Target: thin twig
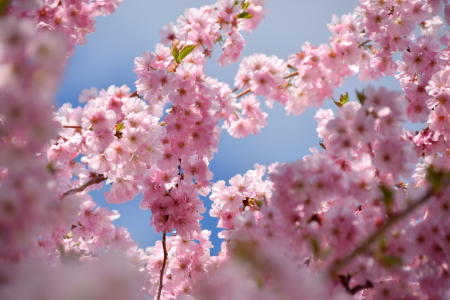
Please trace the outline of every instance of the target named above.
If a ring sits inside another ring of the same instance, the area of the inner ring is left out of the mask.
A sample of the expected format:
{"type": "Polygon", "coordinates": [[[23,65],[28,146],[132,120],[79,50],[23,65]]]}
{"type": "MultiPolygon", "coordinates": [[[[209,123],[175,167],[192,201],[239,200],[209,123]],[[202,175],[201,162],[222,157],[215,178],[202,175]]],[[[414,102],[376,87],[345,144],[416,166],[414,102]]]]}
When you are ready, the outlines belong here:
{"type": "Polygon", "coordinates": [[[365,46],[368,42],[372,41],[368,39],[368,40],[365,41],[360,44],[359,44],[358,48],[359,47],[365,46]]]}
{"type": "Polygon", "coordinates": [[[164,255],[163,262],[160,272],[160,282],[158,290],[157,299],[158,300],[160,300],[160,298],[163,286],[163,280],[165,269],[167,259],[168,255],[166,247],[166,231],[163,231],[162,239],[163,251],[164,255]]]}
{"type": "Polygon", "coordinates": [[[239,98],[251,92],[251,89],[249,88],[245,90],[240,93],[235,97],[238,98],[239,98]]]}
{"type": "Polygon", "coordinates": [[[77,129],[81,129],[83,128],[79,125],[63,125],[63,128],[70,128],[77,129]]]}
{"type": "Polygon", "coordinates": [[[298,75],[299,74],[298,71],[296,71],[292,73],[284,76],[283,79],[287,79],[298,75]]]}
{"type": "Polygon", "coordinates": [[[63,197],[80,192],[84,191],[88,186],[99,183],[108,179],[101,174],[96,177],[93,178],[84,184],[77,188],[72,189],[64,193],[62,197],[63,197]]]}
{"type": "Polygon", "coordinates": [[[377,240],[386,233],[389,229],[416,209],[423,204],[430,200],[432,196],[437,193],[436,189],[431,188],[417,201],[416,201],[401,212],[390,217],[388,219],[380,228],[369,236],[351,253],[339,261],[330,269],[329,273],[332,277],[336,276],[338,271],[352,261],[359,255],[363,253],[377,240]]]}
{"type": "Polygon", "coordinates": [[[139,97],[140,99],[140,96],[136,90],[135,92],[134,92],[129,96],[130,98],[135,97],[139,97]]]}

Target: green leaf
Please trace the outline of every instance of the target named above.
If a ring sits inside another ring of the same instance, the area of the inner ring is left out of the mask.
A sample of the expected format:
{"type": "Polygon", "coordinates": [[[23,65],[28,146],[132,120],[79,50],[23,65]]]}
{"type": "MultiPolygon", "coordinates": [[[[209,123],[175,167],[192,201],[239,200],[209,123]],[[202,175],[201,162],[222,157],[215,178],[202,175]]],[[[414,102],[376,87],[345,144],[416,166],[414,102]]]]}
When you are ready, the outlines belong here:
{"type": "Polygon", "coordinates": [[[179,63],[188,55],[198,46],[196,45],[186,45],[188,46],[184,46],[179,53],[177,61],[179,63]]]}
{"type": "Polygon", "coordinates": [[[176,46],[172,46],[171,49],[171,53],[174,58],[176,62],[180,63],[179,58],[178,60],[179,54],[179,52],[177,47],[176,46]]]}
{"type": "Polygon", "coordinates": [[[253,15],[247,12],[243,12],[237,16],[239,17],[237,18],[252,18],[253,16],[253,15]]]}
{"type": "Polygon", "coordinates": [[[340,94],[339,102],[337,102],[334,100],[333,100],[335,104],[339,107],[341,107],[348,102],[349,102],[349,98],[348,93],[347,91],[344,95],[342,94],[340,94]]]}
{"type": "Polygon", "coordinates": [[[383,195],[383,200],[382,198],[384,205],[385,205],[388,212],[392,212],[392,210],[394,202],[394,192],[390,188],[383,184],[381,184],[380,187],[380,189],[383,195]]]}
{"type": "Polygon", "coordinates": [[[125,126],[123,122],[120,122],[116,124],[114,128],[115,131],[121,131],[125,129],[125,126]]]}
{"type": "Polygon", "coordinates": [[[243,2],[242,4],[242,8],[244,11],[249,7],[251,3],[247,2],[248,3],[243,2]]]}
{"type": "Polygon", "coordinates": [[[394,256],[387,255],[385,256],[380,257],[379,261],[385,266],[388,267],[399,267],[403,265],[403,262],[401,258],[402,257],[394,256]]]}
{"type": "Polygon", "coordinates": [[[450,177],[450,173],[449,172],[442,169],[438,170],[436,170],[434,165],[431,164],[427,169],[427,179],[429,182],[434,192],[440,192],[445,186],[445,185],[450,177]]]}
{"type": "Polygon", "coordinates": [[[343,105],[347,103],[348,101],[349,103],[349,99],[348,92],[344,93],[346,94],[340,94],[340,103],[343,105]]]}
{"type": "Polygon", "coordinates": [[[48,171],[52,174],[58,173],[57,172],[58,170],[56,169],[54,164],[51,162],[49,162],[46,166],[47,171],[48,171]]]}
{"type": "Polygon", "coordinates": [[[366,97],[363,93],[358,91],[357,89],[356,91],[357,97],[359,101],[361,104],[362,105],[363,105],[366,98],[366,97]]]}
{"type": "Polygon", "coordinates": [[[379,247],[382,253],[386,252],[388,244],[387,245],[387,241],[384,237],[383,239],[381,239],[379,243],[379,247]]]}
{"type": "Polygon", "coordinates": [[[219,36],[216,41],[218,43],[222,45],[222,41],[223,43],[225,41],[222,35],[219,35],[219,36]]]}

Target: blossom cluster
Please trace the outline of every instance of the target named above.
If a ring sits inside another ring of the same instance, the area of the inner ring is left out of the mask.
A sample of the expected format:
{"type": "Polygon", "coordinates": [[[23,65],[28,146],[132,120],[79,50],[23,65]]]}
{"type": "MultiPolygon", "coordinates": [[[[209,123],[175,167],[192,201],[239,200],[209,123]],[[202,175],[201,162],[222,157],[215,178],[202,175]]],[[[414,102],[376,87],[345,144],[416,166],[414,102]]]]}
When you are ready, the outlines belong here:
{"type": "Polygon", "coordinates": [[[340,18],[334,16],[328,27],[332,34],[327,45],[303,44],[301,51],[285,59],[258,53],[241,59],[233,88],[205,74],[205,65],[217,44],[222,48],[218,62],[222,67],[239,61],[245,41],[241,31],[252,32],[267,13],[264,0],[220,0],[215,4],[185,11],[184,15],[161,29],[162,43],[135,59],[136,87],[112,86],[105,90],[94,88],[81,91],[79,108],[66,103],[54,113],[53,98],[67,58],[72,54],[75,44],[84,44],[86,34],[94,31],[94,17],[113,13],[119,1],[61,0],[19,0],[0,7],[0,145],[0,298],[5,299],[107,299],[297,299],[300,294],[312,299],[445,299],[450,297],[449,262],[450,242],[450,119],[450,32],[444,32],[444,21],[450,26],[450,7],[445,0],[361,0],[355,11],[340,18]],[[333,99],[338,109],[319,109],[315,116],[321,149],[311,148],[312,153],[295,162],[258,165],[244,174],[213,183],[209,164],[219,147],[221,127],[237,138],[257,133],[267,124],[259,96],[271,107],[274,101],[284,105],[288,114],[299,115],[311,106],[321,107],[326,99],[333,99]],[[163,237],[153,248],[140,249],[126,230],[113,224],[119,213],[97,205],[88,192],[102,188],[105,181],[109,188],[104,194],[108,203],[121,204],[143,194],[139,207],[151,211],[150,225],[163,237]],[[344,84],[344,78],[356,75],[365,82],[394,74],[403,91],[367,86],[353,96],[347,93],[334,100],[334,89],[344,84]],[[202,213],[207,212],[202,197],[208,196],[212,202],[209,214],[217,218],[223,242],[218,256],[211,255],[210,231],[201,228],[202,213]],[[424,124],[421,131],[405,130],[405,121],[424,124]]]}
{"type": "Polygon", "coordinates": [[[20,0],[12,2],[6,8],[7,15],[24,17],[34,23],[36,28],[40,31],[55,31],[64,36],[65,47],[67,50],[67,55],[71,56],[75,49],[75,44],[82,45],[87,42],[86,35],[95,32],[95,18],[101,15],[104,16],[114,13],[121,0],[103,0],[99,1],[85,0],[20,0]]]}
{"type": "Polygon", "coordinates": [[[62,65],[65,58],[64,41],[60,35],[52,35],[36,30],[33,23],[26,19],[18,20],[8,15],[0,20],[2,31],[0,39],[3,46],[1,51],[0,66],[2,77],[0,85],[0,104],[2,108],[0,115],[0,224],[0,257],[7,261],[14,259],[20,260],[34,250],[32,245],[36,243],[42,231],[65,219],[62,211],[70,208],[71,204],[55,202],[57,195],[52,192],[51,175],[46,169],[45,147],[50,139],[57,135],[57,124],[52,117],[52,96],[62,71],[55,65],[62,65]]]}

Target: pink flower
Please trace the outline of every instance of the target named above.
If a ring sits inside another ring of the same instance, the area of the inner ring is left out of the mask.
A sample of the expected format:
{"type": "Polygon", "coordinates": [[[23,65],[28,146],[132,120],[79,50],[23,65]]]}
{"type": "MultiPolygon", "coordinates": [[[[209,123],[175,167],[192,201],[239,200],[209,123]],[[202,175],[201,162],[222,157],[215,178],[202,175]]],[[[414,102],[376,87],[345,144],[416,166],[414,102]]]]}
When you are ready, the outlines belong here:
{"type": "Polygon", "coordinates": [[[408,106],[406,111],[408,119],[412,122],[419,122],[424,123],[427,121],[430,110],[426,104],[422,101],[416,100],[418,101],[411,101],[408,106]]]}
{"type": "Polygon", "coordinates": [[[387,29],[389,33],[390,34],[394,36],[401,36],[406,35],[406,36],[410,34],[416,25],[415,20],[412,18],[408,18],[405,13],[400,10],[395,10],[393,16],[392,14],[390,18],[392,22],[387,23],[387,29]]]}
{"type": "Polygon", "coordinates": [[[375,120],[372,115],[367,115],[364,109],[360,109],[357,113],[350,126],[351,130],[351,135],[354,136],[363,143],[369,143],[376,138],[375,124],[375,120]]]}
{"type": "Polygon", "coordinates": [[[172,42],[176,39],[178,31],[178,29],[174,24],[173,22],[170,22],[164,26],[160,31],[159,33],[161,36],[161,42],[166,45],[172,42]]]}
{"type": "Polygon", "coordinates": [[[269,95],[272,89],[276,86],[277,86],[277,83],[269,71],[269,69],[265,67],[262,67],[253,77],[251,81],[250,82],[250,87],[252,90],[256,95],[269,95]]]}
{"type": "Polygon", "coordinates": [[[432,130],[436,132],[446,132],[446,130],[448,130],[450,124],[449,123],[448,113],[444,107],[445,106],[439,105],[435,107],[435,109],[430,113],[429,118],[429,123],[430,121],[429,128],[432,130]]]}
{"type": "Polygon", "coordinates": [[[196,156],[191,156],[187,162],[183,161],[181,165],[183,170],[184,170],[184,178],[187,182],[191,182],[195,176],[195,181],[202,182],[207,181],[212,179],[213,175],[209,170],[206,162],[205,161],[200,159],[196,156]]]}
{"type": "Polygon", "coordinates": [[[450,71],[448,70],[442,70],[440,71],[435,73],[431,78],[427,87],[426,86],[426,91],[431,95],[433,96],[450,90],[450,71]]]}
{"type": "Polygon", "coordinates": [[[175,104],[184,106],[188,106],[194,103],[195,93],[195,88],[191,80],[183,80],[176,83],[177,88],[173,91],[173,92],[169,94],[169,100],[173,102],[175,104]]]}
{"type": "Polygon", "coordinates": [[[139,190],[136,183],[131,180],[120,178],[116,178],[110,190],[105,192],[105,197],[108,203],[120,204],[132,200],[139,192],[139,190]]]}
{"type": "Polygon", "coordinates": [[[222,48],[223,52],[218,60],[221,66],[226,66],[230,63],[234,63],[238,60],[243,49],[246,43],[241,34],[237,31],[233,31],[228,37],[225,42],[222,48]]]}
{"type": "Polygon", "coordinates": [[[233,122],[232,123],[227,131],[231,134],[230,135],[236,138],[239,138],[248,136],[251,132],[251,126],[252,128],[250,121],[247,119],[239,118],[239,119],[233,122]]]}
{"type": "Polygon", "coordinates": [[[412,162],[415,162],[416,158],[412,150],[411,144],[403,141],[388,140],[378,145],[374,152],[374,157],[373,161],[374,167],[381,171],[390,174],[396,179],[399,175],[405,176],[409,176],[412,171],[413,167],[412,162]]]}

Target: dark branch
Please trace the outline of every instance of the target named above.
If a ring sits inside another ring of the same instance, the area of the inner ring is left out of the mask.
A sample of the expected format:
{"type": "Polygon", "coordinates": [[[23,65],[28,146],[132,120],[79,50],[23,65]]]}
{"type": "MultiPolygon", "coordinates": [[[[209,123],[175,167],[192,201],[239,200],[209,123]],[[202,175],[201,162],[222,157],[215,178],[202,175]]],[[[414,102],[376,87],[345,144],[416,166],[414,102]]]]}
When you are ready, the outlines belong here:
{"type": "Polygon", "coordinates": [[[135,92],[134,92],[129,96],[130,98],[133,97],[139,97],[140,99],[140,96],[136,90],[135,92]]]}
{"type": "Polygon", "coordinates": [[[168,256],[168,255],[166,247],[166,231],[164,231],[163,234],[162,238],[163,252],[164,253],[163,262],[160,272],[160,282],[158,290],[157,299],[158,300],[160,300],[162,290],[163,286],[163,280],[165,269],[166,263],[168,256]]]}
{"type": "Polygon", "coordinates": [[[373,284],[371,281],[367,280],[366,279],[366,284],[362,285],[363,284],[359,284],[352,288],[350,286],[351,275],[343,276],[345,275],[339,275],[339,279],[341,283],[344,287],[346,291],[352,295],[353,295],[364,289],[369,289],[373,288],[373,284]]]}
{"type": "Polygon", "coordinates": [[[84,191],[85,189],[91,185],[99,183],[108,179],[101,174],[99,175],[89,180],[89,181],[77,188],[72,189],[64,193],[62,197],[63,197],[80,192],[84,191]]]}
{"type": "Polygon", "coordinates": [[[420,206],[427,202],[435,195],[439,193],[441,188],[449,184],[448,178],[443,181],[440,188],[430,187],[427,191],[421,198],[410,205],[402,211],[396,214],[391,215],[383,225],[376,231],[369,236],[352,252],[339,261],[330,269],[329,274],[333,277],[337,276],[338,271],[348,264],[361,254],[367,251],[370,246],[381,237],[392,227],[401,220],[414,211],[420,206]]]}

